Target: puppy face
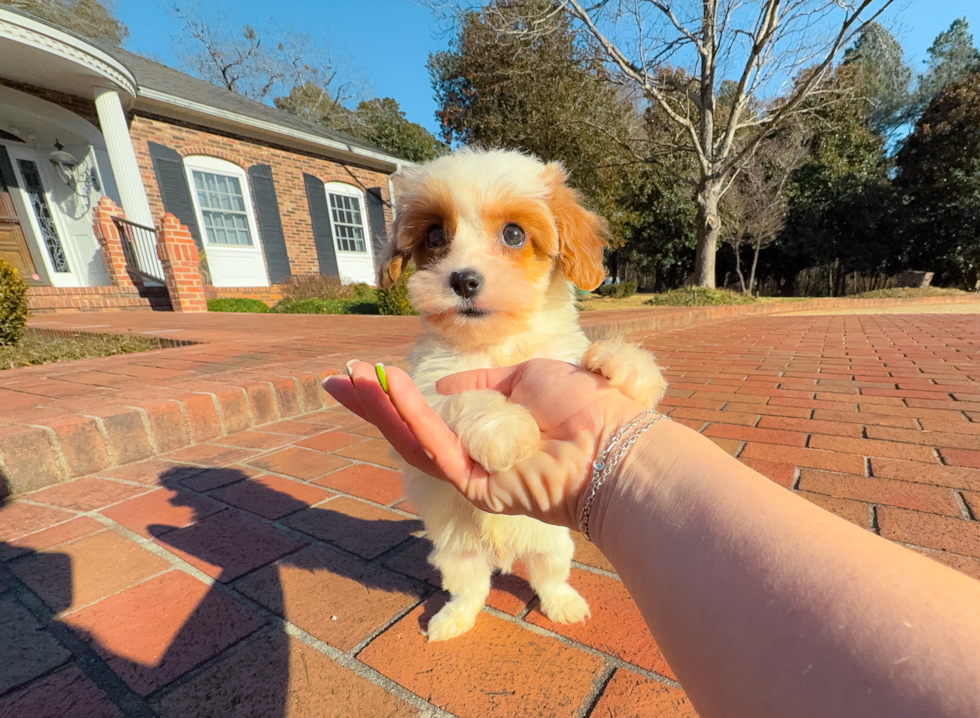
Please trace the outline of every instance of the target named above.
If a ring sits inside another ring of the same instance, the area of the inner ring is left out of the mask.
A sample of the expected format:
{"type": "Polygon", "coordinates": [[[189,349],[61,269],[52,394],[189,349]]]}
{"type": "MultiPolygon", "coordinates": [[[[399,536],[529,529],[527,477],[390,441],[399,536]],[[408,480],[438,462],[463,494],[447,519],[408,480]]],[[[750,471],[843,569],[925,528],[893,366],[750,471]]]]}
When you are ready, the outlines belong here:
{"type": "Polygon", "coordinates": [[[413,260],[417,270],[408,283],[410,299],[428,325],[458,346],[490,345],[527,329],[531,317],[541,308],[547,290],[558,273],[581,288],[592,290],[602,281],[606,226],[604,220],[581,207],[578,195],[565,184],[566,174],[559,164],[546,164],[515,152],[464,150],[409,170],[401,179],[394,240],[379,273],[379,285],[386,288],[396,282],[405,263],[413,260]]]}

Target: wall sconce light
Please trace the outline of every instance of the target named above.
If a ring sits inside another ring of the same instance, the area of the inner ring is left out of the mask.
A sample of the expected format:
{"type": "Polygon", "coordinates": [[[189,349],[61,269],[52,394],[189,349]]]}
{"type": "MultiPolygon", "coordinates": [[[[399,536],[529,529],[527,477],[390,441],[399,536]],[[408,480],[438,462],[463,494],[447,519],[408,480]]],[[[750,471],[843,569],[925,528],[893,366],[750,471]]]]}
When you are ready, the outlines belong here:
{"type": "Polygon", "coordinates": [[[64,150],[64,146],[56,139],[54,152],[49,155],[49,160],[56,169],[59,175],[68,187],[81,196],[88,196],[92,189],[101,192],[101,185],[95,167],[86,168],[83,164],[70,153],[64,150]]]}

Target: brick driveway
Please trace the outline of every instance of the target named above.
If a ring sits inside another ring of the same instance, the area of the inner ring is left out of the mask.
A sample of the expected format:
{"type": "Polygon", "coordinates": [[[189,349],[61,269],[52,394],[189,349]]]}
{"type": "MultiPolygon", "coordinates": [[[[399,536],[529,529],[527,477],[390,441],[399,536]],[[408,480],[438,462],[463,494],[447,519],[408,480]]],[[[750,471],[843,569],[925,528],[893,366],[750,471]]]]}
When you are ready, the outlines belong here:
{"type": "MultiPolygon", "coordinates": [[[[420,523],[401,495],[398,477],[374,429],[334,406],[236,433],[24,495],[0,512],[0,713],[13,716],[397,716],[695,716],[611,566],[588,545],[579,544],[572,581],[592,605],[593,617],[585,626],[554,626],[539,612],[523,577],[498,577],[488,607],[471,633],[454,641],[427,646],[418,628],[445,601],[427,564],[420,523]]],[[[775,481],[844,518],[980,579],[980,316],[896,315],[761,317],[638,336],[668,366],[670,413],[775,481]]]]}

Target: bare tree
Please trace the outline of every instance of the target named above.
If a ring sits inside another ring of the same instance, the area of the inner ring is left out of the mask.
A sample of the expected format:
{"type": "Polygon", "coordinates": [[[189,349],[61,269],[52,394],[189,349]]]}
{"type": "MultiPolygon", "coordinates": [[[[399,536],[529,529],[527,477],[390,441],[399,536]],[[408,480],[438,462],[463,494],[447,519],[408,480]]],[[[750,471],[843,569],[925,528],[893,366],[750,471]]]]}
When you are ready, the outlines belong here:
{"type": "Polygon", "coordinates": [[[335,61],[328,46],[313,44],[307,35],[284,30],[268,30],[263,33],[246,24],[239,32],[229,31],[230,23],[223,17],[205,18],[197,13],[174,6],[171,13],[182,23],[182,34],[173,40],[182,64],[194,74],[216,85],[259,101],[264,101],[274,94],[288,95],[293,88],[304,87],[307,94],[318,94],[325,105],[339,107],[360,96],[360,84],[350,71],[350,64],[335,61]],[[275,41],[266,41],[271,35],[275,41]]]}
{"type": "Polygon", "coordinates": [[[794,123],[772,133],[760,141],[755,152],[735,178],[721,203],[720,212],[722,225],[721,238],[732,247],[736,261],[736,270],[742,292],[753,293],[759,256],[762,249],[772,243],[784,226],[788,210],[787,188],[794,174],[810,157],[809,134],[802,126],[794,123]],[[748,283],[742,270],[741,255],[743,247],[751,247],[753,251],[748,283]]]}
{"type": "MultiPolygon", "coordinates": [[[[556,0],[536,21],[508,31],[530,33],[547,31],[549,14],[566,13],[576,21],[585,41],[591,43],[606,63],[611,80],[639,93],[675,127],[676,151],[691,154],[697,166],[696,176],[688,178],[697,208],[697,252],[694,282],[700,286],[715,286],[715,258],[720,229],[719,202],[738,173],[747,165],[762,139],[802,110],[803,101],[820,92],[821,82],[836,57],[867,24],[875,20],[894,0],[681,0],[593,0],[592,5],[578,0],[556,0]],[[720,108],[720,93],[726,80],[728,96],[720,108]],[[806,69],[801,81],[792,81],[806,69]]],[[[427,0],[430,7],[445,16],[451,7],[456,13],[467,8],[446,0],[427,0]]],[[[490,7],[510,5],[523,0],[493,0],[490,7]]]]}

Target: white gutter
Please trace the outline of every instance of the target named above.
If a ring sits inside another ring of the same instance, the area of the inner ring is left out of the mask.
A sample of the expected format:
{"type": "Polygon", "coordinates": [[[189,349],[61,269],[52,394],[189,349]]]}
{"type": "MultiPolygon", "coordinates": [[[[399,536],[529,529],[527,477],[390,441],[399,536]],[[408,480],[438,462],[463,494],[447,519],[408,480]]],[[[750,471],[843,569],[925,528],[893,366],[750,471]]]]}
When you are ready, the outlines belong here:
{"type": "Polygon", "coordinates": [[[137,105],[149,108],[165,106],[171,115],[181,115],[207,118],[220,124],[247,128],[268,135],[283,137],[320,150],[327,149],[332,150],[332,154],[341,153],[355,160],[384,165],[386,172],[391,173],[401,166],[414,164],[403,159],[375,151],[334,140],[308,132],[287,127],[275,123],[220,109],[145,87],[141,88],[137,105]]]}
{"type": "MultiPolygon", "coordinates": [[[[394,184],[392,178],[393,175],[389,175],[387,180],[389,195],[389,201],[392,217],[394,219],[396,208],[396,201],[394,188],[394,184]]],[[[400,174],[402,171],[403,164],[399,163],[394,174],[400,174]]]]}

